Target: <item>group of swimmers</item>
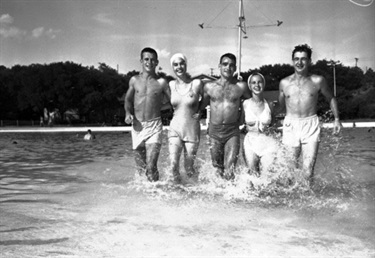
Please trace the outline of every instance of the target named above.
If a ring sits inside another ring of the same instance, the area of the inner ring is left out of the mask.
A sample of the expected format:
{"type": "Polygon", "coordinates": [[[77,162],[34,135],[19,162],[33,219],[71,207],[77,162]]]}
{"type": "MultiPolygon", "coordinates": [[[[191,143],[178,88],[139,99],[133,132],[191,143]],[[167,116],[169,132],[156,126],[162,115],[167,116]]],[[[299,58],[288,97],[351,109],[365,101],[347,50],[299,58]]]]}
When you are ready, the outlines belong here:
{"type": "Polygon", "coordinates": [[[209,104],[210,110],[208,131],[212,163],[218,175],[228,181],[235,177],[235,170],[240,150],[240,125],[245,124],[247,131],[244,141],[244,157],[250,173],[258,174],[267,172],[275,157],[279,142],[267,134],[274,120],[275,110],[279,112],[286,111],[283,127],[283,145],[290,150],[294,160],[293,165],[298,166],[298,159],[302,158],[302,166],[306,179],[312,183],[314,167],[318,151],[320,132],[319,120],[316,114],[319,93],[323,94],[329,103],[335,119],[333,123],[333,133],[340,133],[341,127],[337,103],[323,76],[310,74],[308,70],[311,63],[312,49],[307,45],[298,45],[293,49],[292,58],[295,72],[280,81],[279,101],[275,106],[264,98],[265,78],[259,72],[249,76],[247,83],[235,77],[236,65],[236,56],[230,53],[222,55],[219,62],[220,78],[204,83],[198,79],[192,79],[187,72],[187,58],[181,53],[173,55],[170,60],[176,78],[168,83],[167,79],[156,76],[156,68],[159,62],[157,52],[151,48],[144,48],[141,53],[142,72],[130,79],[125,99],[125,122],[132,125],[132,140],[137,170],[140,172],[144,171],[149,181],[155,181],[159,179],[157,163],[161,147],[162,127],[161,110],[171,104],[174,110],[168,133],[170,162],[174,179],[177,183],[181,182],[179,168],[180,155],[184,151],[184,164],[187,176],[195,176],[194,163],[200,140],[200,123],[201,113],[209,104]]]}

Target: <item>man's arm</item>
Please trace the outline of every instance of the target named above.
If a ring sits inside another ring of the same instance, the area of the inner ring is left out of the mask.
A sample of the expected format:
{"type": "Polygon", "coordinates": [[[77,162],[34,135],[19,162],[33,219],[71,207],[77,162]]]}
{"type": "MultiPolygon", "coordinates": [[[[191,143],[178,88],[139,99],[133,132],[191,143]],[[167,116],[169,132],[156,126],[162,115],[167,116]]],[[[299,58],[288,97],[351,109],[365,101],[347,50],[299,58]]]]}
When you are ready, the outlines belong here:
{"type": "MultiPolygon", "coordinates": [[[[202,81],[201,92],[201,99],[198,106],[198,111],[200,115],[202,112],[210,102],[210,97],[208,93],[208,90],[209,82],[203,83],[202,81]]],[[[207,109],[207,114],[206,121],[210,120],[209,119],[210,114],[209,113],[207,109]]],[[[207,124],[208,126],[208,121],[207,124]]]]}
{"type": "Polygon", "coordinates": [[[340,132],[342,127],[341,123],[340,123],[338,106],[337,101],[328,87],[328,86],[324,77],[321,77],[319,82],[320,86],[321,92],[325,98],[326,98],[330,105],[331,110],[334,116],[333,129],[333,133],[336,134],[340,132]]]}
{"type": "Polygon", "coordinates": [[[202,87],[202,92],[201,90],[202,95],[201,95],[202,97],[199,104],[199,109],[200,111],[204,110],[205,107],[209,104],[210,98],[208,93],[207,92],[209,84],[209,82],[205,83],[202,87]]]}
{"type": "Polygon", "coordinates": [[[243,101],[242,99],[240,104],[239,111],[239,124],[240,126],[244,125],[245,121],[245,117],[244,110],[243,101]]]}
{"type": "Polygon", "coordinates": [[[164,82],[164,86],[163,88],[164,94],[167,98],[170,103],[171,97],[171,91],[169,85],[167,81],[164,82]]]}
{"type": "Polygon", "coordinates": [[[172,107],[171,102],[170,104],[171,98],[171,93],[170,89],[169,84],[166,80],[163,79],[162,83],[161,81],[163,88],[163,100],[161,110],[165,110],[173,108],[172,107]]]}
{"type": "Polygon", "coordinates": [[[197,111],[192,117],[195,119],[196,119],[200,120],[201,116],[201,108],[200,106],[203,100],[203,94],[204,96],[203,89],[203,84],[201,80],[200,79],[196,79],[191,83],[193,83],[194,91],[198,94],[200,99],[199,102],[198,106],[197,111]]]}
{"type": "Polygon", "coordinates": [[[243,90],[243,94],[242,97],[243,99],[247,99],[251,98],[252,95],[250,90],[246,82],[240,82],[240,85],[243,90]]]}
{"type": "Polygon", "coordinates": [[[135,79],[136,78],[132,77],[129,82],[129,87],[126,93],[125,98],[124,104],[125,114],[125,123],[130,124],[131,124],[133,120],[134,110],[134,95],[135,91],[134,87],[135,79]]]}
{"type": "Polygon", "coordinates": [[[269,126],[271,127],[275,126],[277,121],[276,122],[276,118],[275,109],[277,108],[276,105],[277,105],[276,103],[271,101],[267,101],[269,107],[271,112],[271,122],[269,126]]]}
{"type": "Polygon", "coordinates": [[[284,83],[282,79],[279,84],[279,90],[278,101],[279,102],[275,103],[275,107],[274,112],[275,110],[275,117],[278,114],[282,113],[286,111],[285,106],[285,100],[284,87],[284,83]]]}

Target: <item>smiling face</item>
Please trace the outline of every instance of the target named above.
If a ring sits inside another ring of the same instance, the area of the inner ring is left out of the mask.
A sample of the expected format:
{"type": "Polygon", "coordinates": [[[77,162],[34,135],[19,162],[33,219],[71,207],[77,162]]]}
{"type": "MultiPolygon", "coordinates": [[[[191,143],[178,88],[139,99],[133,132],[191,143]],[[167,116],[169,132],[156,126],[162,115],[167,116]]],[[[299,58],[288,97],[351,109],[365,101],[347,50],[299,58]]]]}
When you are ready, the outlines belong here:
{"type": "Polygon", "coordinates": [[[181,58],[176,58],[172,63],[172,67],[174,72],[176,75],[176,76],[180,77],[184,75],[186,73],[187,67],[185,60],[181,58]]]}
{"type": "Polygon", "coordinates": [[[262,77],[259,75],[253,75],[250,80],[249,83],[249,87],[253,94],[259,94],[263,92],[265,87],[265,84],[262,77]]]}
{"type": "Polygon", "coordinates": [[[219,65],[220,72],[223,77],[228,78],[232,77],[234,73],[236,70],[236,64],[235,60],[232,59],[228,57],[224,57],[219,65]]]}
{"type": "Polygon", "coordinates": [[[306,52],[295,52],[293,58],[293,64],[296,72],[302,72],[307,71],[311,63],[311,60],[306,52]]]}
{"type": "Polygon", "coordinates": [[[151,72],[155,71],[156,66],[158,65],[158,61],[156,55],[152,53],[146,52],[145,51],[142,55],[142,59],[140,61],[142,65],[144,71],[151,72]]]}

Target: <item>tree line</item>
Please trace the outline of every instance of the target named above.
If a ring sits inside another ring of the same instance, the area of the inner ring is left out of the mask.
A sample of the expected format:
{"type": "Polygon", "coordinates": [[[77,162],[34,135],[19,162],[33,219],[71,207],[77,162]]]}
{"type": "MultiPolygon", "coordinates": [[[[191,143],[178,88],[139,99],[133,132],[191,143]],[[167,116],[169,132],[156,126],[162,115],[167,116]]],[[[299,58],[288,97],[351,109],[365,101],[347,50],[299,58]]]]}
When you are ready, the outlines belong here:
{"type": "Polygon", "coordinates": [[[131,72],[126,75],[118,74],[116,70],[100,62],[98,68],[91,67],[87,67],[71,62],[61,62],[49,64],[34,64],[27,66],[16,65],[9,69],[0,65],[0,116],[2,120],[23,120],[32,119],[37,120],[44,115],[46,109],[50,113],[57,110],[60,118],[58,122],[63,123],[70,120],[75,120],[64,116],[68,111],[72,111],[76,116],[80,118],[80,122],[94,123],[95,122],[110,122],[118,111],[119,107],[119,99],[127,89],[128,79],[136,72],[131,72]]]}
{"type": "MultiPolygon", "coordinates": [[[[358,67],[348,67],[336,62],[335,68],[336,92],[336,96],[340,112],[340,119],[352,119],[375,118],[375,72],[370,68],[364,71],[358,67]]],[[[243,74],[243,77],[247,79],[250,74],[256,71],[261,73],[265,76],[266,82],[266,90],[278,90],[280,80],[293,73],[295,68],[288,64],[276,64],[274,65],[266,65],[243,74]]],[[[324,76],[330,89],[334,92],[334,76],[332,64],[333,60],[318,60],[309,70],[311,73],[324,76]]],[[[318,115],[324,115],[330,108],[328,102],[324,100],[322,96],[320,96],[318,102],[318,115]]]]}
{"type": "MultiPolygon", "coordinates": [[[[33,64],[26,66],[16,65],[10,68],[0,65],[0,120],[37,120],[45,115],[46,111],[51,112],[56,111],[59,115],[59,123],[111,123],[115,122],[123,123],[123,109],[121,98],[127,90],[129,81],[132,76],[139,73],[138,71],[131,71],[126,74],[120,74],[114,69],[103,63],[99,63],[98,67],[87,67],[71,62],[59,62],[48,64],[33,64]],[[68,113],[74,113],[76,117],[69,117],[68,113]]],[[[337,96],[340,112],[340,117],[344,119],[375,118],[375,72],[370,68],[366,72],[357,67],[348,67],[338,64],[335,68],[336,74],[337,96]]],[[[279,80],[295,72],[290,64],[276,64],[274,65],[267,65],[241,73],[244,80],[248,78],[250,74],[257,71],[263,74],[266,80],[266,90],[278,90],[279,80]]],[[[326,79],[333,92],[333,70],[328,60],[319,60],[311,68],[310,72],[323,75],[326,79]]],[[[322,114],[329,110],[328,104],[324,100],[319,100],[319,107],[318,114],[322,114]]],[[[172,80],[172,76],[159,71],[159,76],[172,80]]]]}

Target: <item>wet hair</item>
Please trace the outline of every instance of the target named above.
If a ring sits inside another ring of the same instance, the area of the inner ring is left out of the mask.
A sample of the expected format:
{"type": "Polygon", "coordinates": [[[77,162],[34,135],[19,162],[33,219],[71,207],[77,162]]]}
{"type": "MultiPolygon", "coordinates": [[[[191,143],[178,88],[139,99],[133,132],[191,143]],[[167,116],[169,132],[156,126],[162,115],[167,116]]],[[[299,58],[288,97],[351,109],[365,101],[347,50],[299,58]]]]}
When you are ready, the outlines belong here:
{"type": "Polygon", "coordinates": [[[233,54],[231,53],[227,53],[223,55],[222,55],[220,59],[220,64],[221,64],[223,59],[226,57],[234,61],[234,63],[237,63],[236,58],[237,57],[233,54]]]}
{"type": "Polygon", "coordinates": [[[148,53],[150,53],[154,55],[156,59],[158,59],[158,55],[155,49],[148,47],[144,47],[146,48],[142,49],[140,57],[141,57],[142,60],[143,58],[143,54],[147,52],[148,53]]]}
{"type": "Polygon", "coordinates": [[[247,83],[248,83],[249,90],[250,88],[251,90],[250,84],[250,80],[251,82],[252,77],[257,75],[261,77],[263,81],[264,87],[264,89],[266,85],[266,81],[264,77],[261,73],[257,72],[254,73],[249,76],[247,83]]]}
{"type": "Polygon", "coordinates": [[[301,44],[303,45],[299,45],[295,46],[295,47],[292,53],[292,59],[294,58],[294,54],[297,52],[303,52],[307,53],[309,59],[311,59],[312,52],[312,48],[310,46],[306,44],[301,44]]]}

